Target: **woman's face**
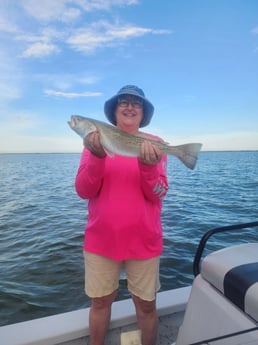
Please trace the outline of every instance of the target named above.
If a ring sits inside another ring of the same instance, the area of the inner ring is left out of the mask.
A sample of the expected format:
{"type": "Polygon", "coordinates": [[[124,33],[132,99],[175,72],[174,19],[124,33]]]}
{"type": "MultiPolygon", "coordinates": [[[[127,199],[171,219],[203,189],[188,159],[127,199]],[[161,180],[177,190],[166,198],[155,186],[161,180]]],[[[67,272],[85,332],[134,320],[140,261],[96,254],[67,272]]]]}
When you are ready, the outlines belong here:
{"type": "Polygon", "coordinates": [[[143,117],[143,104],[141,99],[137,97],[129,95],[122,95],[118,100],[117,106],[115,111],[116,125],[118,128],[126,132],[131,133],[137,133],[139,129],[139,127],[143,117]]]}

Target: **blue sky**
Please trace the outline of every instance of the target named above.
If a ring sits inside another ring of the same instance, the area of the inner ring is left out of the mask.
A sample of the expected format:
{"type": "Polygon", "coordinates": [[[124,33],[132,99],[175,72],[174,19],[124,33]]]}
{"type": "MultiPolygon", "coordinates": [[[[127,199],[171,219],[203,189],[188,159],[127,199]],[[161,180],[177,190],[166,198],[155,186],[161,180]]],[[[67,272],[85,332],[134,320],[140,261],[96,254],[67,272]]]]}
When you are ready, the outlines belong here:
{"type": "Polygon", "coordinates": [[[66,124],[72,114],[78,114],[106,121],[103,111],[103,103],[126,84],[136,84],[142,88],[156,108],[152,123],[143,130],[160,136],[175,145],[195,141],[203,143],[203,150],[258,150],[258,0],[91,0],[1,0],[0,8],[0,152],[81,152],[82,141],[66,124]]]}

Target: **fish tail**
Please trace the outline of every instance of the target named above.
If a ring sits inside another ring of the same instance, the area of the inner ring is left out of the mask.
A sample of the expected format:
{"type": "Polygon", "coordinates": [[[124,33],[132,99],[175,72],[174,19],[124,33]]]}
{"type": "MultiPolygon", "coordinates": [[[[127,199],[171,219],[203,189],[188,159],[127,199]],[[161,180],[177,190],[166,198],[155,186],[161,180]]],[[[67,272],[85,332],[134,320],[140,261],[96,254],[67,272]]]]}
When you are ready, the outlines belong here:
{"type": "Polygon", "coordinates": [[[198,154],[201,149],[202,145],[203,144],[197,143],[188,143],[190,144],[185,144],[177,146],[176,147],[176,152],[174,152],[174,155],[177,156],[178,160],[179,158],[185,166],[193,170],[194,169],[198,158],[198,154]]]}

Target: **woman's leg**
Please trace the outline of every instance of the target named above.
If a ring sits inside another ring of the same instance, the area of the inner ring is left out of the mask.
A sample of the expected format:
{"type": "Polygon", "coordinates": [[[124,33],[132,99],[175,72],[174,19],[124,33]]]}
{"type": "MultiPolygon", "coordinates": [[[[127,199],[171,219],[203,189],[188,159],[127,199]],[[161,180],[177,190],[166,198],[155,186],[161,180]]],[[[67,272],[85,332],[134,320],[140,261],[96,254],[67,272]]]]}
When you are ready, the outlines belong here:
{"type": "Polygon", "coordinates": [[[125,264],[128,283],[128,287],[135,305],[138,324],[142,334],[142,345],[155,345],[156,343],[158,327],[158,321],[156,307],[156,292],[160,289],[159,274],[159,267],[160,257],[153,257],[155,258],[140,260],[127,260],[125,264]]]}
{"type": "Polygon", "coordinates": [[[89,318],[90,336],[90,345],[103,345],[106,333],[109,325],[111,313],[111,306],[114,300],[116,295],[116,290],[112,294],[102,297],[92,298],[89,318]]]}
{"type": "Polygon", "coordinates": [[[156,345],[157,337],[158,325],[158,321],[156,309],[156,300],[150,301],[146,301],[134,295],[132,295],[136,310],[136,314],[137,318],[138,326],[141,331],[142,345],[156,345]]]}
{"type": "Polygon", "coordinates": [[[111,311],[111,306],[115,298],[118,287],[119,275],[121,266],[121,262],[116,262],[108,258],[85,251],[84,253],[85,261],[85,291],[91,300],[91,304],[89,318],[89,322],[91,345],[103,345],[106,332],[109,326],[111,311]]]}

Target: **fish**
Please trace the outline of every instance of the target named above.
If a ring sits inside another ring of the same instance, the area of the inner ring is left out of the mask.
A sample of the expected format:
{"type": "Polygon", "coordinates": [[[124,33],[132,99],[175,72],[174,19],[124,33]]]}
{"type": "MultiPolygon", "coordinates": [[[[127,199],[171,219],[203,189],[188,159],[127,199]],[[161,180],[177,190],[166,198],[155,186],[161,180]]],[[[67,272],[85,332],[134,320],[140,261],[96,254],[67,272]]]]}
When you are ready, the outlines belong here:
{"type": "Polygon", "coordinates": [[[108,156],[113,157],[116,155],[131,157],[140,157],[140,148],[143,141],[148,140],[157,146],[163,154],[172,155],[176,157],[188,168],[194,170],[198,157],[199,152],[203,144],[199,143],[189,143],[176,146],[173,146],[166,142],[161,141],[152,138],[143,133],[134,134],[130,134],[121,130],[115,126],[106,123],[98,120],[78,115],[71,115],[71,119],[68,123],[72,130],[74,130],[80,137],[85,138],[90,132],[98,131],[100,136],[100,142],[108,156]]]}

